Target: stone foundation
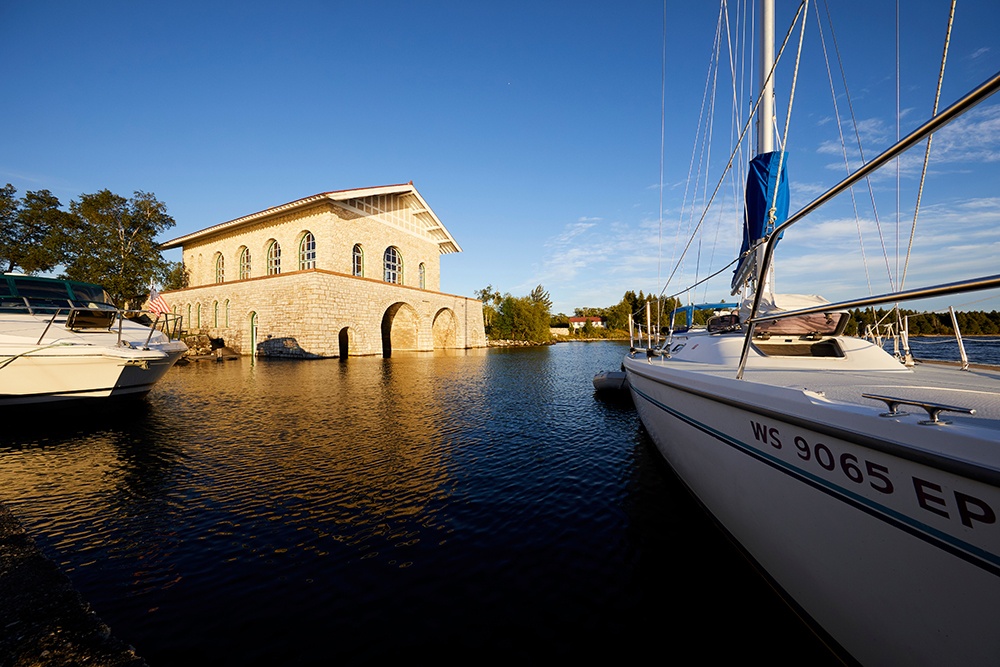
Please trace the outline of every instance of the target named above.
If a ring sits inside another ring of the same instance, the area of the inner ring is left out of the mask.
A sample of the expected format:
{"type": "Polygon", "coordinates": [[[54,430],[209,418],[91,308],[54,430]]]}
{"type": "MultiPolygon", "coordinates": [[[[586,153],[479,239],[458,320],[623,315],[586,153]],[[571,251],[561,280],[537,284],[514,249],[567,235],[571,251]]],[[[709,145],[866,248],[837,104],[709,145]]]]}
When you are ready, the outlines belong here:
{"type": "Polygon", "coordinates": [[[243,355],[307,358],[376,355],[389,355],[394,350],[430,351],[436,349],[465,349],[487,347],[481,301],[477,300],[319,269],[312,269],[238,281],[228,282],[162,293],[176,313],[184,317],[184,330],[224,341],[225,346],[243,355]]]}

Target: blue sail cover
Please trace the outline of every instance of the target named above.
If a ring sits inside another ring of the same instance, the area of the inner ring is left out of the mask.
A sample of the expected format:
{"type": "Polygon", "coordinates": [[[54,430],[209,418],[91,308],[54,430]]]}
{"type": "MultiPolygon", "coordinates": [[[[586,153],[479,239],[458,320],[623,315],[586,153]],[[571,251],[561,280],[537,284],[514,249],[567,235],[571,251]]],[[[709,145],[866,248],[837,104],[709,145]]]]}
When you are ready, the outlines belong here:
{"type": "MultiPolygon", "coordinates": [[[[789,191],[787,179],[787,155],[780,151],[775,151],[758,155],[750,161],[745,194],[745,222],[740,257],[744,255],[756,241],[762,238],[787,219],[789,206],[789,191]],[[768,225],[768,211],[777,188],[777,194],[775,216],[773,223],[768,225]],[[780,179],[778,172],[780,162],[781,168],[780,179]]],[[[749,261],[751,257],[743,257],[737,267],[732,285],[733,289],[737,289],[737,281],[745,262],[749,261]]]]}

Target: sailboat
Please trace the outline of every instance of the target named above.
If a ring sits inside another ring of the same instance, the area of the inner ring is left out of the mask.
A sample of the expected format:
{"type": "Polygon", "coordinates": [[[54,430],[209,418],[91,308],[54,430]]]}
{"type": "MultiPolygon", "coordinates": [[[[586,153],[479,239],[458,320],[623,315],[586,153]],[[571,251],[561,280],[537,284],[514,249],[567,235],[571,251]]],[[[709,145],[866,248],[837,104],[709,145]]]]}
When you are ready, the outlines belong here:
{"type": "MultiPolygon", "coordinates": [[[[844,334],[850,310],[997,288],[1000,274],[829,303],[818,296],[774,294],[772,263],[778,241],[806,215],[1000,90],[1000,73],[955,102],[796,213],[785,216],[788,199],[784,153],[773,149],[768,133],[770,112],[764,111],[746,197],[747,234],[732,285],[742,297],[736,326],[687,331],[646,347],[634,345],[622,363],[636,409],[655,446],[689,491],[838,657],[865,665],[1000,665],[1000,370],[905,363],[871,340],[844,334]]],[[[773,3],[763,2],[761,101],[770,100],[772,80],[773,3]]]]}

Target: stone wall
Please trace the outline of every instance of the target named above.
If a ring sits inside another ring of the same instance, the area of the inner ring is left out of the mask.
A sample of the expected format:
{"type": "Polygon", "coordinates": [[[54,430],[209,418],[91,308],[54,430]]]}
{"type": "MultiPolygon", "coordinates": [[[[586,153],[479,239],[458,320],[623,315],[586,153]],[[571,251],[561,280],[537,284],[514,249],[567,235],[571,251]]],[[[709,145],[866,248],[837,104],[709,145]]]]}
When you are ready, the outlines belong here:
{"type": "Polygon", "coordinates": [[[221,338],[226,346],[244,355],[253,354],[296,357],[338,357],[345,346],[348,356],[378,355],[397,350],[469,349],[487,346],[481,302],[474,299],[388,283],[323,269],[314,269],[208,285],[162,293],[176,314],[184,316],[184,330],[202,332],[213,338],[221,338]]]}
{"type": "Polygon", "coordinates": [[[410,185],[348,192],[359,196],[336,200],[324,195],[300,200],[179,239],[191,288],[162,293],[176,314],[183,316],[185,331],[223,340],[225,346],[245,355],[324,357],[389,354],[393,350],[467,349],[487,346],[481,301],[440,293],[440,256],[459,249],[410,185]],[[401,260],[400,279],[393,283],[384,282],[384,255],[391,246],[401,260]],[[302,239],[309,233],[315,240],[314,265],[304,265],[300,252],[302,239]],[[268,250],[275,242],[281,247],[280,270],[269,273],[268,250]],[[362,275],[354,275],[354,246],[363,250],[362,275]],[[241,278],[241,253],[249,250],[250,273],[241,278]],[[223,271],[217,271],[221,257],[223,271]]]}

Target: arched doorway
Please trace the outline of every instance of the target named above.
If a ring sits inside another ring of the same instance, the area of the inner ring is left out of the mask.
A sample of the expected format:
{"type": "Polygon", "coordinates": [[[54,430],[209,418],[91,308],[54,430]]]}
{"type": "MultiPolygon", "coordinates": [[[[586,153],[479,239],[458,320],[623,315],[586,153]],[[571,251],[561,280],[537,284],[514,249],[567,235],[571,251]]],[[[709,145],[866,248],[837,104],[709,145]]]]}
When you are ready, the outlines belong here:
{"type": "Polygon", "coordinates": [[[345,362],[348,357],[350,348],[350,344],[352,336],[349,327],[345,327],[340,330],[338,337],[339,347],[339,359],[345,362]]]}
{"type": "Polygon", "coordinates": [[[418,350],[419,315],[413,307],[403,302],[392,304],[383,315],[381,330],[382,336],[383,357],[390,357],[393,350],[418,350]]]}
{"type": "Polygon", "coordinates": [[[249,332],[251,355],[252,357],[256,357],[257,353],[258,331],[258,318],[256,312],[251,312],[249,316],[249,332]]]}
{"type": "Polygon", "coordinates": [[[435,315],[432,327],[433,339],[433,347],[436,349],[454,349],[458,347],[458,330],[457,319],[454,312],[448,308],[443,308],[435,315]]]}

